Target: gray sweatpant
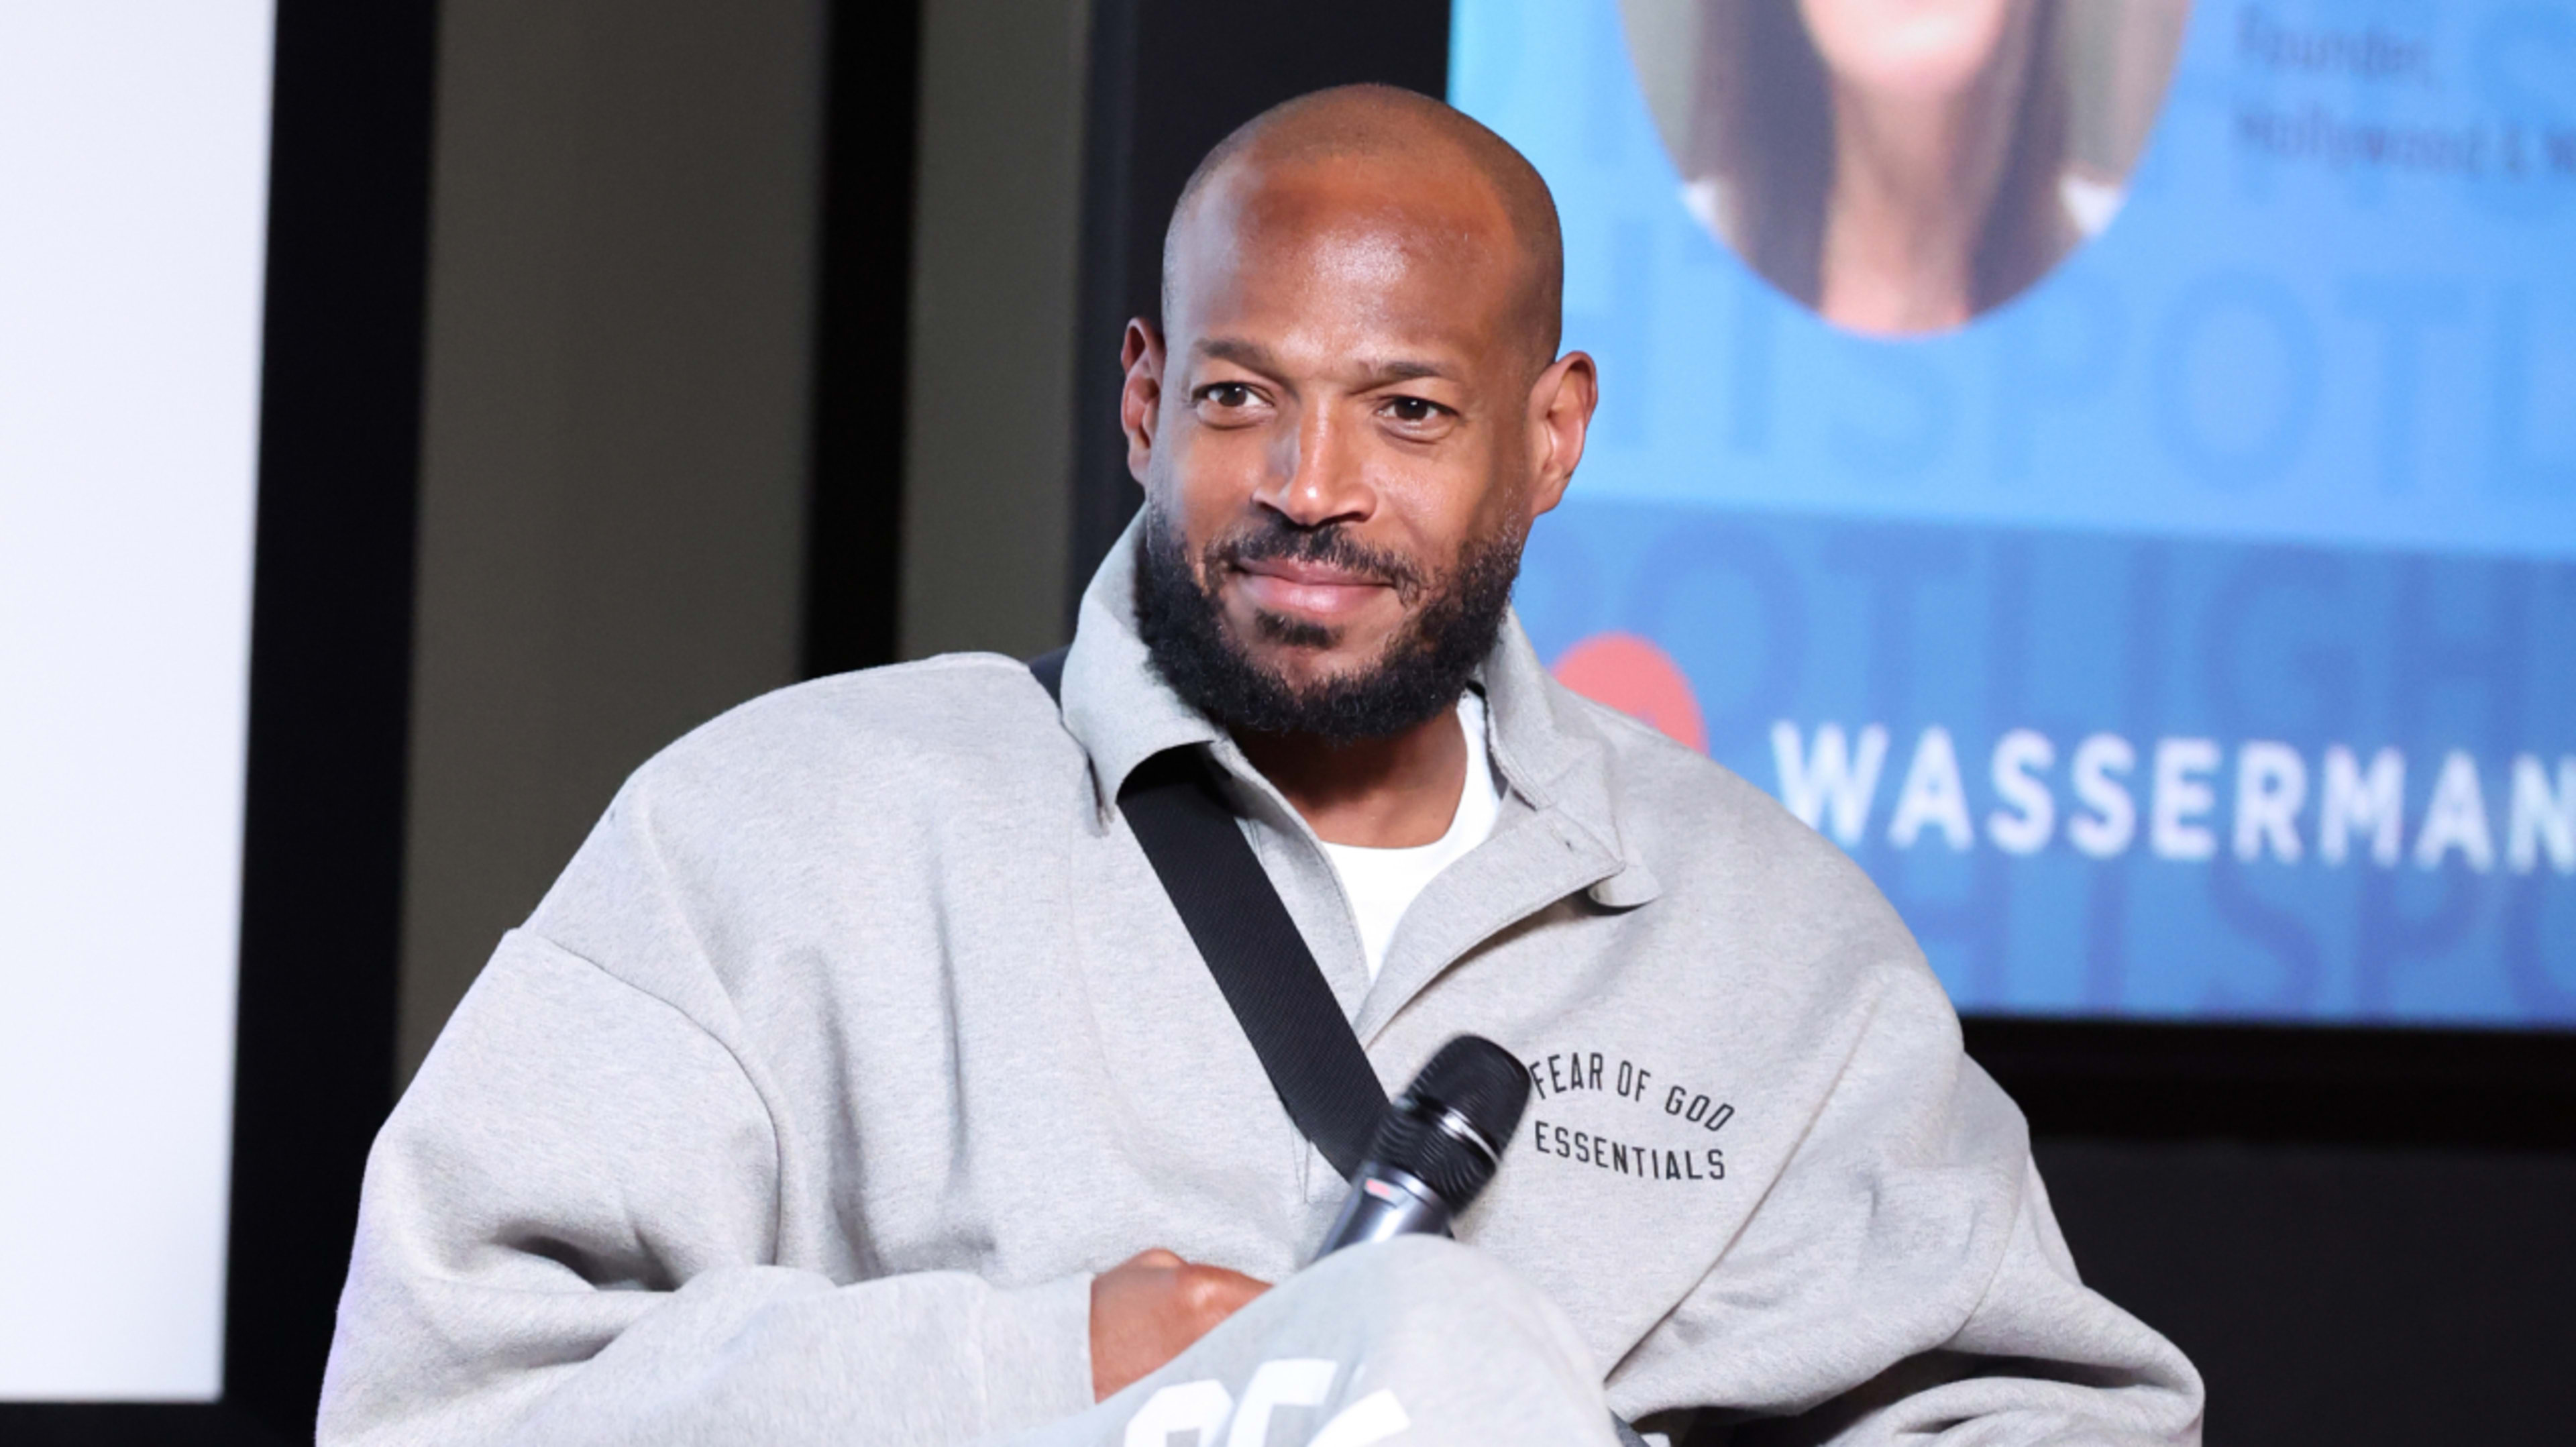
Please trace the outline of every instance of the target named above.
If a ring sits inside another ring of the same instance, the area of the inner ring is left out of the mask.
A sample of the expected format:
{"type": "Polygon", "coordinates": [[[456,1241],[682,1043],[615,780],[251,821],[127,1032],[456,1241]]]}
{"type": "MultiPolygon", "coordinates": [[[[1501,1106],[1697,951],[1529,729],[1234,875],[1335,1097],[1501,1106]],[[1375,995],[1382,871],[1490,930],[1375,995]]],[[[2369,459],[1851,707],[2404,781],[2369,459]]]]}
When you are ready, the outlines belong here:
{"type": "Polygon", "coordinates": [[[1595,1361],[1561,1311],[1498,1262],[1466,1246],[1440,1238],[1408,1237],[1339,1252],[1269,1290],[1160,1370],[1089,1410],[1011,1440],[1011,1447],[1359,1447],[1400,1442],[1407,1447],[1611,1447],[1615,1440],[1595,1361]]]}

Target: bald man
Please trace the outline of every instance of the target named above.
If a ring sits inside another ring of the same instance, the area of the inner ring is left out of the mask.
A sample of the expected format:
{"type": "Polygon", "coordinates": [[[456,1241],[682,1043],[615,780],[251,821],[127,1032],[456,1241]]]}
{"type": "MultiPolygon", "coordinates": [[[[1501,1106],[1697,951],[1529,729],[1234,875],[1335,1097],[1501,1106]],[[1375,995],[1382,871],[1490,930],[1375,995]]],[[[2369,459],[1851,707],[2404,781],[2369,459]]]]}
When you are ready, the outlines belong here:
{"type": "Polygon", "coordinates": [[[829,679],[756,699],[678,742],[634,775],[528,923],[505,937],[376,1143],[319,1424],[323,1442],[1018,1444],[1609,1444],[1624,1424],[1677,1441],[2194,1442],[2200,1383],[2170,1344],[2080,1285],[2031,1164],[2019,1112],[1961,1052],[1955,1017],[1901,922],[1846,858],[1740,778],[1553,683],[1508,610],[1521,545],[1576,472],[1598,387],[1590,359],[1557,351],[1560,242],[1545,186],[1507,144],[1433,100],[1365,87],[1308,96],[1250,122],[1201,165],[1168,231],[1162,323],[1129,324],[1122,415],[1145,506],[1084,597],[1057,698],[1014,659],[961,655],[829,679]],[[1535,1098],[1500,1172],[1457,1234],[1348,1249],[1304,1270],[1347,1188],[1285,1111],[1120,807],[1130,776],[1173,753],[1211,774],[1383,1085],[1400,1086],[1453,1034],[1486,1034],[1529,1062],[1535,1098]]]}

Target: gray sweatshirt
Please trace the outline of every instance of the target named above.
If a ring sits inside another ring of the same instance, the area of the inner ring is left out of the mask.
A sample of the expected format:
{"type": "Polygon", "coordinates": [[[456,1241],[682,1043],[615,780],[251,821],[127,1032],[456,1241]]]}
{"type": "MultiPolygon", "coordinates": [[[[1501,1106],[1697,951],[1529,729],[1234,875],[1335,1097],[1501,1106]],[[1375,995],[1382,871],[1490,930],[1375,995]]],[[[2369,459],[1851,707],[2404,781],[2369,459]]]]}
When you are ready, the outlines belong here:
{"type": "Polygon", "coordinates": [[[1168,747],[1202,745],[1221,765],[1250,839],[1391,1091],[1458,1031],[1484,1033],[1522,1054],[1538,1083],[1520,1136],[1458,1234],[1536,1282],[1583,1333],[1624,1416],[1714,1405],[1733,1418],[1810,1410],[1812,1436],[1991,1443],[2198,1440],[2201,1384],[2173,1346],[2080,1284],[2031,1163],[2019,1111],[1962,1052],[1956,1018],[1900,920],[1847,858],[1741,778],[1554,683],[1512,624],[1479,675],[1504,802],[1492,836],[1433,881],[1404,917],[1372,986],[1351,913],[1314,834],[1225,737],[1153,676],[1131,618],[1132,530],[1086,594],[1058,708],[1015,660],[963,655],[827,679],[762,697],[689,734],[635,774],[527,924],[505,936],[375,1143],[318,1424],[324,1444],[673,1442],[949,1444],[1028,1428],[1087,1407],[1089,1275],[1151,1245],[1274,1280],[1294,1272],[1328,1225],[1345,1185],[1295,1129],[1114,804],[1128,771],[1168,747]]]}

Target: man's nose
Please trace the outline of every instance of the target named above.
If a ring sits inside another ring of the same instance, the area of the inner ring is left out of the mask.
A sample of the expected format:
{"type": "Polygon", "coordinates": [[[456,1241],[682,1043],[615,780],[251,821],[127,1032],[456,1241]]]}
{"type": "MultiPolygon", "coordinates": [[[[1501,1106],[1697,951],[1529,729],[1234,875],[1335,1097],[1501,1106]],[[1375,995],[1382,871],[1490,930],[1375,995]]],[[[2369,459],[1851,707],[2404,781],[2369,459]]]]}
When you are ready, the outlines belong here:
{"type": "Polygon", "coordinates": [[[1375,500],[1356,430],[1340,421],[1328,405],[1308,409],[1293,432],[1282,438],[1260,501],[1300,527],[1313,528],[1331,524],[1364,522],[1373,513],[1375,500]]]}

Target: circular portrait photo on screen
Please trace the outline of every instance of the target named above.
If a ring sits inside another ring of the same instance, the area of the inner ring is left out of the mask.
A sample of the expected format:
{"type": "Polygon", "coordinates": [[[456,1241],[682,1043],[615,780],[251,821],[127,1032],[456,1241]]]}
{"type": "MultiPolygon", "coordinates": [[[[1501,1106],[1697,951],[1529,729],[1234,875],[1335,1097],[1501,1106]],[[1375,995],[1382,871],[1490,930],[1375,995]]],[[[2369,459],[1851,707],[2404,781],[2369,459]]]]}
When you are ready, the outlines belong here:
{"type": "Polygon", "coordinates": [[[2191,0],[1620,0],[1631,52],[1654,120],[1682,178],[1682,201],[1709,231],[1776,287],[1835,324],[1861,333],[1904,336],[1952,329],[2020,294],[2110,221],[2165,97],[2191,0]]]}

